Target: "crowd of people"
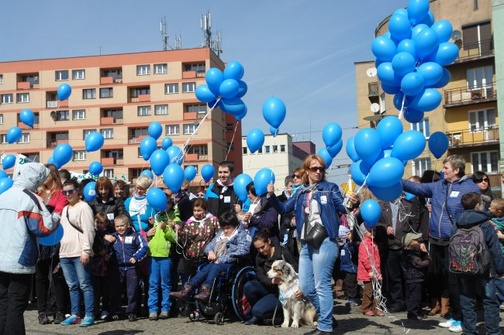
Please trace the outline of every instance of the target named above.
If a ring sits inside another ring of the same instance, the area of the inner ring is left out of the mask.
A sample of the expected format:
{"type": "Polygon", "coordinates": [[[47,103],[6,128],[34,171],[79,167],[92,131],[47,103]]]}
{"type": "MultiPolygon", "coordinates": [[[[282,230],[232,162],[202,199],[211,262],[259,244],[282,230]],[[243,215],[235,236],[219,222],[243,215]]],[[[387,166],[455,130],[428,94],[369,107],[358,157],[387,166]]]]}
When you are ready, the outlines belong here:
{"type": "Polygon", "coordinates": [[[274,324],[280,324],[282,301],[278,288],[283,280],[267,276],[275,260],[285,260],[299,273],[299,289],[291,294],[313,303],[318,319],[317,327],[305,334],[319,335],[332,333],[337,324],[333,311],[334,297],[347,300],[347,306],[371,317],[406,311],[408,319],[419,320],[438,314],[445,318],[439,325],[453,332],[476,334],[475,300],[479,294],[485,311],[487,334],[499,334],[499,277],[504,275],[504,200],[492,195],[488,176],[481,170],[468,177],[465,173],[465,160],[460,156],[449,156],[444,160],[442,172],[429,171],[402,181],[404,192],[400,198],[390,202],[380,201],[381,217],[375,226],[363,221],[359,207],[367,197],[365,189],[358,194],[348,191],[346,202],[337,185],[326,180],[326,168],[323,158],[311,154],[292,175],[285,178],[285,189],[278,195],[272,182],[264,194],[257,194],[252,182],[247,186],[248,200],[242,203],[233,190],[233,163],[225,161],[218,165],[218,179],[206,189],[199,189],[193,193],[185,183],[178,193],[168,189],[161,179],[141,175],[131,184],[102,177],[96,180],[96,199],[86,202],[82,191],[88,181],[73,180],[67,171],[36,163],[23,164],[15,176],[13,187],[0,195],[0,225],[14,232],[0,246],[0,334],[24,334],[23,314],[29,300],[36,300],[39,323],[90,326],[98,319],[112,321],[125,318],[133,322],[141,316],[153,321],[193,312],[194,300],[208,302],[213,281],[221,272],[245,258],[255,267],[256,277],[244,285],[244,295],[250,307],[245,314],[245,324],[260,324],[271,318],[274,324]],[[492,257],[491,265],[483,274],[469,278],[456,275],[450,271],[449,256],[450,239],[457,230],[477,224],[485,231],[485,240],[492,257]],[[147,202],[147,191],[154,186],[162,189],[167,197],[166,211],[158,211],[147,202]],[[36,238],[50,235],[59,223],[63,228],[63,236],[57,245],[37,245],[36,238]]]}

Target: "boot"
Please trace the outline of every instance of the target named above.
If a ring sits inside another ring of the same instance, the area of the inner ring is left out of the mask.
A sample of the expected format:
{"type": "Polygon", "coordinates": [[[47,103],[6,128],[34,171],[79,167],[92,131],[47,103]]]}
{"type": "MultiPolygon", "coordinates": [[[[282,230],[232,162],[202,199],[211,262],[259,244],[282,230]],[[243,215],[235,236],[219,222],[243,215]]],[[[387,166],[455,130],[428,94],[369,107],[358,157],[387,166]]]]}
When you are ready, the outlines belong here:
{"type": "Polygon", "coordinates": [[[443,298],[442,296],[441,301],[441,307],[440,316],[442,317],[446,317],[448,314],[450,310],[450,302],[449,298],[443,298]]]}
{"type": "Polygon", "coordinates": [[[440,299],[438,298],[434,298],[432,299],[431,300],[431,308],[428,315],[433,316],[437,314],[441,311],[440,299]]]}
{"type": "Polygon", "coordinates": [[[202,285],[198,294],[193,297],[196,299],[204,302],[208,301],[210,294],[210,289],[208,286],[204,285],[202,285]]]}
{"type": "Polygon", "coordinates": [[[192,286],[187,284],[185,284],[181,290],[177,292],[170,292],[170,296],[175,297],[175,298],[184,300],[188,298],[192,290],[192,286]]]}

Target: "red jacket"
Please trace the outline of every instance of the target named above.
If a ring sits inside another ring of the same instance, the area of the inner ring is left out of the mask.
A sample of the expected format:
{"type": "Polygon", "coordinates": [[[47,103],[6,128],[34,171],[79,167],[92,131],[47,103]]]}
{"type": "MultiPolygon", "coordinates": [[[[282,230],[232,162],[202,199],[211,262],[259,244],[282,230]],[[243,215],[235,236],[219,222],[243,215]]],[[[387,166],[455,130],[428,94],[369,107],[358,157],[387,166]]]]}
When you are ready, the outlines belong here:
{"type": "Polygon", "coordinates": [[[360,244],[359,247],[358,262],[357,277],[357,281],[371,281],[369,274],[372,270],[372,261],[378,273],[378,279],[381,279],[380,259],[378,247],[377,245],[370,236],[366,236],[360,244]]]}

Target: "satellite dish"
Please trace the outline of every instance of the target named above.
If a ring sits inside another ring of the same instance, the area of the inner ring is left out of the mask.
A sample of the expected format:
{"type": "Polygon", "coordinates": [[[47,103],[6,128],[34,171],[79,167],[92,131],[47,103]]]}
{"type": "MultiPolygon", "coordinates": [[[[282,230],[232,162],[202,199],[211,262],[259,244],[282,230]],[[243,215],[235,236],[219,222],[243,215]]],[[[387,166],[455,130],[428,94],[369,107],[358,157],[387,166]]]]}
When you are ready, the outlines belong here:
{"type": "Polygon", "coordinates": [[[375,77],[377,73],[377,69],[374,67],[372,67],[367,69],[366,73],[368,77],[375,77]]]}
{"type": "Polygon", "coordinates": [[[455,30],[452,32],[452,36],[451,36],[453,40],[457,41],[461,39],[462,35],[460,31],[459,30],[455,30]]]}
{"type": "Polygon", "coordinates": [[[50,113],[50,117],[54,120],[52,121],[58,121],[59,117],[59,113],[55,111],[53,111],[50,113]]]}
{"type": "Polygon", "coordinates": [[[370,108],[371,112],[376,113],[380,111],[380,105],[377,103],[372,103],[370,106],[370,108]]]}

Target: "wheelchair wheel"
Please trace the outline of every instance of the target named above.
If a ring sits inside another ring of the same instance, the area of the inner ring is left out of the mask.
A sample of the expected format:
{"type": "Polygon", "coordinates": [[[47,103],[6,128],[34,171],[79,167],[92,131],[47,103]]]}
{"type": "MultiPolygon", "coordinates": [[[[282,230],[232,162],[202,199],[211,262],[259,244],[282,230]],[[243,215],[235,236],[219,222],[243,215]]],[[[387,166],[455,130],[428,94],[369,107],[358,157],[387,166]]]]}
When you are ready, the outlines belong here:
{"type": "Polygon", "coordinates": [[[214,317],[214,320],[215,324],[219,325],[223,325],[225,320],[224,313],[221,312],[217,312],[214,317]]]}
{"type": "Polygon", "coordinates": [[[243,290],[245,283],[255,277],[255,272],[254,267],[250,266],[246,266],[239,271],[235,277],[233,284],[232,291],[232,304],[236,315],[240,321],[245,321],[246,317],[245,316],[249,311],[250,305],[244,295],[243,290]]]}

